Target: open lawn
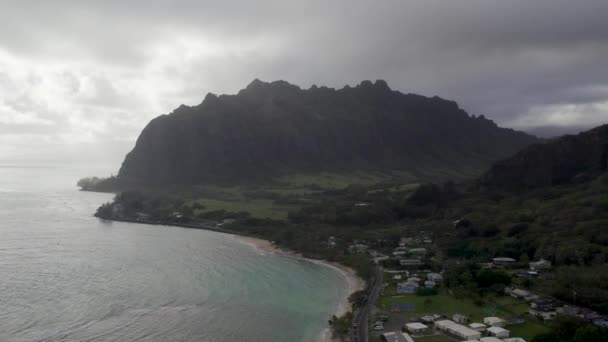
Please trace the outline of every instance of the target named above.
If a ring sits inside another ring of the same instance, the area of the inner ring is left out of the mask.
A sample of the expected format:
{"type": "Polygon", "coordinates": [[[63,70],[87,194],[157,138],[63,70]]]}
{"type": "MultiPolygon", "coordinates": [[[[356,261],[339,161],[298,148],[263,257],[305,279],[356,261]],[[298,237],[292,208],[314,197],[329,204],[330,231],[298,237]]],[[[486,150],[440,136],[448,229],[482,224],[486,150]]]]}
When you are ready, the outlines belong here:
{"type": "Polygon", "coordinates": [[[309,187],[327,190],[334,189],[341,189],[353,184],[357,184],[369,186],[391,178],[392,176],[388,174],[376,172],[364,172],[343,173],[332,173],[324,172],[313,174],[297,174],[281,177],[278,182],[284,183],[288,188],[302,188],[309,187]]]}
{"type": "MultiPolygon", "coordinates": [[[[231,212],[249,212],[252,217],[285,220],[289,211],[299,209],[299,206],[307,202],[309,195],[328,190],[342,189],[354,184],[369,186],[397,178],[406,177],[400,174],[373,172],[353,171],[342,173],[331,173],[325,172],[310,174],[301,173],[282,177],[264,184],[235,186],[207,185],[199,185],[191,188],[186,197],[191,205],[196,202],[206,207],[196,211],[196,213],[224,210],[231,212]],[[283,198],[292,199],[297,197],[298,201],[284,201],[291,204],[281,204],[283,198]]],[[[415,183],[398,185],[396,189],[413,189],[418,185],[415,183]]]]}
{"type": "Polygon", "coordinates": [[[202,198],[196,201],[206,208],[201,212],[206,212],[218,210],[224,210],[232,212],[249,212],[252,217],[261,218],[270,218],[272,219],[283,220],[287,218],[288,211],[294,207],[278,206],[271,200],[260,199],[248,200],[221,200],[202,198]]]}

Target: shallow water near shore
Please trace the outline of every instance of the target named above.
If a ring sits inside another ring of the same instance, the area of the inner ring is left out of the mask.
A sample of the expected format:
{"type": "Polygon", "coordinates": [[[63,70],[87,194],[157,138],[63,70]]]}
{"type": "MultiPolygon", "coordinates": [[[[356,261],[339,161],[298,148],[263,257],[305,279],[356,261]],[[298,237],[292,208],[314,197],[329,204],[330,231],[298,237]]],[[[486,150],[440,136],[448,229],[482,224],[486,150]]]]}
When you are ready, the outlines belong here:
{"type": "Polygon", "coordinates": [[[331,268],[303,260],[265,252],[240,241],[235,236],[201,230],[101,221],[91,216],[97,206],[111,199],[111,194],[79,192],[74,184],[81,176],[110,174],[109,170],[60,167],[0,167],[0,324],[0,341],[316,341],[327,322],[349,290],[344,275],[331,268]]]}

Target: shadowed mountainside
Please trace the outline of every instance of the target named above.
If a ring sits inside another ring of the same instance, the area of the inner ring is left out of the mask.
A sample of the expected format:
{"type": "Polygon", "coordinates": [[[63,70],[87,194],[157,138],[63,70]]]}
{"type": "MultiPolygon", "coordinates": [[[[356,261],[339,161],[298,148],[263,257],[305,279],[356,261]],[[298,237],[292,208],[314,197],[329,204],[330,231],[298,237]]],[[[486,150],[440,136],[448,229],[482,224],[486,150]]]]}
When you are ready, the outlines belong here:
{"type": "Polygon", "coordinates": [[[518,153],[514,156],[494,164],[480,179],[480,183],[485,186],[516,190],[523,188],[531,188],[572,183],[587,180],[606,171],[608,167],[608,125],[603,125],[577,135],[569,135],[541,144],[536,144],[528,147],[518,153]]]}
{"type": "Polygon", "coordinates": [[[264,179],[295,172],[371,170],[402,170],[413,174],[422,180],[432,178],[430,169],[442,169],[463,177],[474,177],[495,161],[505,157],[538,140],[530,135],[499,127],[493,122],[483,117],[470,116],[454,102],[435,97],[430,98],[391,90],[384,81],[364,81],[357,86],[336,90],[331,88],[314,86],[306,90],[283,81],[267,83],[256,79],[236,95],[207,95],[201,104],[191,107],[182,105],[169,115],[162,115],[152,120],[141,133],[134,148],[126,157],[118,175],[118,181],[147,184],[200,183],[204,182],[264,179]]]}

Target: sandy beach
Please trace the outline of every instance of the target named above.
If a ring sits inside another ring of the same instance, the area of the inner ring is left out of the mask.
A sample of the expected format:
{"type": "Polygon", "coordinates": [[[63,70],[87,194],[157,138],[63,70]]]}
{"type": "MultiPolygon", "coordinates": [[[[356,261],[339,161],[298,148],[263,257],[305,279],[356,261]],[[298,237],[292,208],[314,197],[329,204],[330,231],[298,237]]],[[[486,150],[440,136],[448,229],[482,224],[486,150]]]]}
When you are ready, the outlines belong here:
{"type": "MultiPolygon", "coordinates": [[[[345,266],[334,262],[304,258],[309,261],[333,269],[345,277],[347,284],[347,291],[345,291],[344,295],[340,300],[335,310],[334,315],[341,316],[347,313],[351,308],[348,298],[351,294],[365,288],[365,282],[361,278],[357,276],[355,271],[351,268],[345,266]]],[[[283,254],[292,257],[303,258],[301,255],[288,250],[283,249],[275,245],[270,241],[262,239],[235,235],[238,240],[246,244],[250,245],[259,250],[268,253],[272,253],[283,254]]],[[[322,332],[320,340],[324,342],[332,342],[339,340],[332,338],[329,327],[322,332]]]]}

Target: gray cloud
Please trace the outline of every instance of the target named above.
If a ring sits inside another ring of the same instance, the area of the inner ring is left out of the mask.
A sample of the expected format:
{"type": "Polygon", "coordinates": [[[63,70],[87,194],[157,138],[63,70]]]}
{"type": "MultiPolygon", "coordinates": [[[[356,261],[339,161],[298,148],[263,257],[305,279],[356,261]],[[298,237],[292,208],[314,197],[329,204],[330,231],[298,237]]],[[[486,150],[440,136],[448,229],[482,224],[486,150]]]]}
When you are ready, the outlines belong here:
{"type": "Polygon", "coordinates": [[[384,78],[394,89],[454,99],[472,114],[483,114],[503,125],[540,132],[577,130],[608,121],[608,22],[605,18],[608,4],[605,0],[474,0],[452,1],[427,0],[409,1],[221,1],[58,1],[0,2],[0,129],[4,142],[12,145],[1,150],[0,158],[24,158],[25,151],[50,154],[56,153],[51,147],[74,151],[80,146],[114,146],[121,158],[144,125],[154,116],[168,112],[182,103],[198,104],[206,92],[235,93],[254,78],[267,80],[284,79],[305,87],[318,84],[340,87],[367,79],[384,78]],[[23,133],[40,137],[24,143],[14,143],[23,133]]]}

